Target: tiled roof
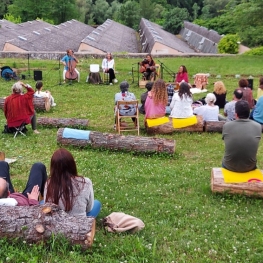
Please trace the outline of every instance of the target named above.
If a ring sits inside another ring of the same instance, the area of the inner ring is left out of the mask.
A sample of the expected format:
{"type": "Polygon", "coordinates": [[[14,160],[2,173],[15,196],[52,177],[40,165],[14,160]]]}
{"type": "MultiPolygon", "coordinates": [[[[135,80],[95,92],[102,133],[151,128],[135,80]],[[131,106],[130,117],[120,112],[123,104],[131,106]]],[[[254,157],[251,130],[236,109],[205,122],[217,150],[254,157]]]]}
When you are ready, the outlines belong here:
{"type": "Polygon", "coordinates": [[[95,29],[82,40],[81,42],[94,47],[105,52],[121,52],[138,53],[138,45],[136,35],[136,31],[126,26],[109,19],[107,19],[104,23],[95,29]]]}

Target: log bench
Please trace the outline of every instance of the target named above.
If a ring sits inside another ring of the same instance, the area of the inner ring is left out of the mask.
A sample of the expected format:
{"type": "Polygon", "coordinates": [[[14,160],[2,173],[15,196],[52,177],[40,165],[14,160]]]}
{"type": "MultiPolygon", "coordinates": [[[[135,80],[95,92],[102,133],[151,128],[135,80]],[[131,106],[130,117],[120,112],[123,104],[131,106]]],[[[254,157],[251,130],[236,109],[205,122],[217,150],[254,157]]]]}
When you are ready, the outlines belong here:
{"type": "Polygon", "coordinates": [[[88,125],[89,120],[88,119],[84,119],[66,118],[53,118],[43,117],[39,117],[37,118],[37,122],[39,125],[46,126],[50,126],[59,128],[60,127],[87,127],[88,125]]]}
{"type": "Polygon", "coordinates": [[[135,136],[125,136],[117,134],[104,133],[93,131],[89,131],[89,139],[81,139],[67,138],[63,138],[63,134],[64,128],[59,128],[57,134],[57,143],[64,145],[71,145],[80,147],[84,147],[89,145],[93,148],[98,148],[114,150],[132,151],[139,152],[162,152],[172,154],[175,152],[175,140],[158,138],[147,137],[135,136]]]}
{"type": "MultiPolygon", "coordinates": [[[[50,110],[50,105],[46,109],[45,98],[41,98],[35,97],[33,99],[33,103],[35,110],[39,110],[48,111],[50,110]]],[[[5,98],[0,98],[0,107],[3,111],[4,109],[5,98]]]]}
{"type": "Polygon", "coordinates": [[[263,182],[255,182],[235,183],[225,183],[221,168],[212,168],[211,175],[211,191],[214,192],[225,193],[223,192],[234,194],[243,194],[249,196],[258,196],[263,197],[263,182]]]}
{"type": "Polygon", "coordinates": [[[223,125],[227,122],[223,121],[206,121],[204,124],[204,131],[207,132],[217,132],[222,133],[223,127],[223,125]]]}
{"type": "Polygon", "coordinates": [[[16,239],[21,238],[29,243],[37,243],[41,241],[46,241],[54,235],[62,235],[73,245],[77,244],[81,245],[84,250],[92,246],[95,233],[95,217],[75,216],[70,216],[56,205],[49,203],[44,204],[46,205],[28,206],[0,206],[0,226],[1,224],[0,238],[16,239]]]}
{"type": "Polygon", "coordinates": [[[146,126],[146,132],[151,135],[154,134],[170,134],[174,132],[203,132],[203,120],[202,116],[198,116],[197,114],[197,123],[193,125],[182,128],[174,128],[173,125],[172,118],[168,118],[170,119],[170,121],[164,124],[156,126],[150,127],[146,126]]]}

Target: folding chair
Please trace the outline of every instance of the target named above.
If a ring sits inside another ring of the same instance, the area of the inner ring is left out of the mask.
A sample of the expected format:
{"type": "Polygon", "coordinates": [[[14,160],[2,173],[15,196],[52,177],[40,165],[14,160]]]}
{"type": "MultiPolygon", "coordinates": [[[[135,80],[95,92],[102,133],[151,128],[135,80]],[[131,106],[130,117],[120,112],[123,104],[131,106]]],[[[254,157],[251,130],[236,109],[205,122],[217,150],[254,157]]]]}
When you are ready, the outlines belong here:
{"type": "Polygon", "coordinates": [[[117,101],[117,103],[116,108],[117,106],[116,113],[116,127],[119,134],[124,131],[137,131],[137,132],[139,136],[139,115],[138,104],[138,100],[134,101],[117,101]],[[135,114],[133,115],[120,115],[120,110],[122,110],[124,106],[129,107],[134,107],[135,109],[135,114]],[[123,125],[121,125],[121,119],[123,119],[128,120],[125,122],[125,126],[123,125]],[[133,122],[132,118],[135,118],[135,122],[133,122]]]}
{"type": "Polygon", "coordinates": [[[16,138],[16,137],[19,133],[24,136],[26,136],[25,132],[27,131],[26,124],[23,122],[20,126],[14,127],[7,127],[12,131],[13,129],[14,134],[14,138],[16,138]]]}
{"type": "MultiPolygon", "coordinates": [[[[109,73],[103,71],[103,80],[102,78],[103,83],[109,85],[109,73]]],[[[116,72],[117,73],[115,69],[115,64],[117,63],[114,63],[114,65],[113,69],[116,76],[116,72]]]]}

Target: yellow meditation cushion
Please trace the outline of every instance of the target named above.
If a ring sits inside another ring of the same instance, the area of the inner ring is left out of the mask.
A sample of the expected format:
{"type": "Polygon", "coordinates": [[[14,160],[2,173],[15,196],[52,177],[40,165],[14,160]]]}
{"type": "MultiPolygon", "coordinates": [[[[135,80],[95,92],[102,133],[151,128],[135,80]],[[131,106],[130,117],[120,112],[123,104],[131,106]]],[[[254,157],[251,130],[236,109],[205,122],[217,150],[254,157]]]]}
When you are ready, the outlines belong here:
{"type": "Polygon", "coordinates": [[[158,126],[166,123],[169,122],[169,118],[167,117],[163,117],[159,118],[151,119],[146,119],[146,120],[148,127],[158,126]]]}
{"type": "Polygon", "coordinates": [[[173,123],[173,127],[176,128],[183,128],[189,126],[191,126],[197,123],[197,117],[194,115],[188,118],[172,118],[173,123]]]}
{"type": "Polygon", "coordinates": [[[241,173],[230,171],[224,168],[221,168],[225,183],[235,183],[254,182],[258,182],[263,181],[263,176],[261,170],[257,169],[248,172],[242,173],[241,173]]]}

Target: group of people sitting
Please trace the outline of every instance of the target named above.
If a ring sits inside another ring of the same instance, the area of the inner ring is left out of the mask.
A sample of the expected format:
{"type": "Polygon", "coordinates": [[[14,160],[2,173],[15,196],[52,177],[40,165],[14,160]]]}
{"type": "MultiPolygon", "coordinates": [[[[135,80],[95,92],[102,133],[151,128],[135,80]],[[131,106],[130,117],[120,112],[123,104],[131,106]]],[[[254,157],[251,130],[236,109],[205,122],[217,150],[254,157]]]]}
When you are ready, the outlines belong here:
{"type": "Polygon", "coordinates": [[[50,164],[50,177],[47,176],[46,166],[40,162],[33,164],[29,174],[28,180],[25,189],[21,192],[16,192],[11,181],[9,164],[3,160],[0,160],[0,204],[23,206],[29,206],[41,204],[48,202],[56,204],[63,210],[72,216],[90,216],[97,217],[101,209],[101,203],[97,200],[94,199],[93,185],[90,179],[79,175],[77,171],[76,163],[71,153],[67,149],[60,148],[53,153],[50,164]]]}

